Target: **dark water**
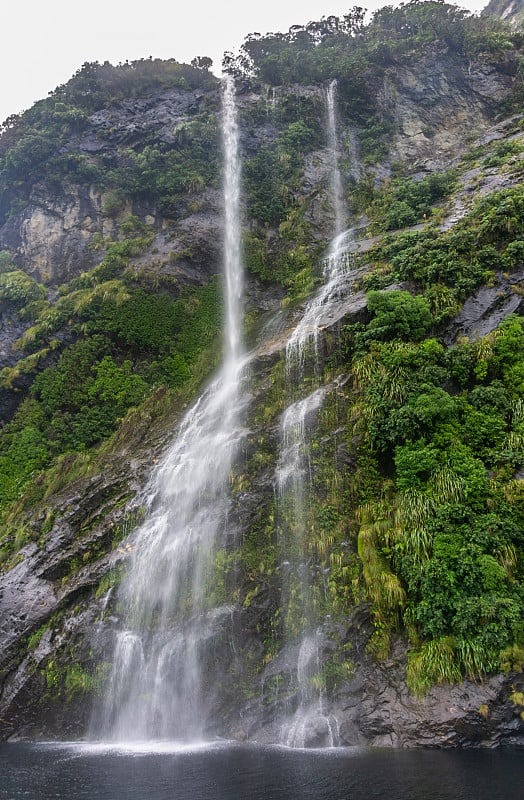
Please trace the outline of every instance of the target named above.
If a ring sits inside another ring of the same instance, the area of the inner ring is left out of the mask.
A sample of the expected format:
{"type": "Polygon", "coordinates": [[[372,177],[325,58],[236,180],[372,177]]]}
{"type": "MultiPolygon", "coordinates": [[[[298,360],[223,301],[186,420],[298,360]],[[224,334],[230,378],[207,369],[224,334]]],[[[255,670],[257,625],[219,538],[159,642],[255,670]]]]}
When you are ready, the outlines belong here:
{"type": "Polygon", "coordinates": [[[419,752],[374,750],[293,751],[282,748],[247,745],[220,745],[203,748],[159,748],[155,751],[126,751],[96,747],[14,744],[0,745],[0,799],[5,800],[232,800],[383,800],[518,800],[524,796],[524,753],[513,751],[419,752]]]}

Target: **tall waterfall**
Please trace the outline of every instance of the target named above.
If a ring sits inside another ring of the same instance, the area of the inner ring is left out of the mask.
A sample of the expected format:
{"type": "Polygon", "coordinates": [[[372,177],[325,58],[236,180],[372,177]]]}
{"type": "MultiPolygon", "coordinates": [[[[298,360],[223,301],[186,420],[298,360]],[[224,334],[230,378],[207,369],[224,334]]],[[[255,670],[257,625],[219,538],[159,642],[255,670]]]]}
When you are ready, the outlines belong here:
{"type": "Polygon", "coordinates": [[[220,617],[229,613],[229,609],[212,609],[208,600],[215,551],[227,528],[229,472],[242,436],[241,418],[246,395],[242,390],[245,360],[241,340],[243,273],[240,245],[240,190],[239,139],[233,79],[226,77],[223,89],[222,127],[224,155],[224,232],[225,315],[223,364],[214,380],[182,420],[176,437],[152,477],[143,498],[147,510],[145,520],[130,540],[132,555],[128,573],[121,586],[118,599],[124,615],[122,628],[118,633],[106,699],[96,735],[120,741],[163,739],[191,741],[203,738],[215,681],[210,646],[220,617]]]}
{"type": "Polygon", "coordinates": [[[339,151],[336,118],[336,80],[332,80],[326,91],[326,120],[328,151],[330,162],[330,178],[331,202],[334,214],[334,237],[323,265],[323,284],[317,294],[308,304],[301,319],[291,335],[286,346],[286,365],[288,374],[294,371],[301,379],[309,349],[313,347],[314,361],[318,361],[317,350],[321,316],[327,304],[341,298],[347,293],[348,275],[350,260],[346,246],[352,235],[352,230],[345,231],[346,214],[339,163],[339,151]]]}
{"type": "MultiPolygon", "coordinates": [[[[320,740],[331,747],[337,742],[336,723],[326,712],[323,692],[313,686],[321,668],[320,648],[321,640],[311,604],[308,555],[306,551],[309,485],[309,433],[328,388],[320,385],[303,399],[293,402],[282,415],[280,455],[277,467],[276,477],[281,515],[280,532],[281,547],[288,569],[283,571],[288,586],[283,585],[283,597],[288,599],[288,609],[284,608],[285,619],[297,614],[297,609],[290,606],[291,586],[294,585],[294,596],[299,596],[299,609],[302,632],[296,658],[296,679],[298,704],[292,719],[282,728],[281,741],[290,747],[303,747],[311,740],[320,740]]],[[[288,340],[286,348],[286,373],[293,387],[299,385],[304,375],[307,358],[312,356],[316,373],[318,362],[318,346],[322,315],[327,305],[349,294],[350,258],[347,254],[346,246],[352,235],[351,231],[344,232],[346,214],[339,165],[339,153],[336,120],[336,81],[332,81],[326,92],[326,122],[328,151],[330,159],[330,178],[331,200],[334,216],[334,237],[324,262],[322,287],[307,305],[301,318],[288,340]]],[[[290,640],[297,635],[289,623],[285,638],[290,640]]]]}
{"type": "Polygon", "coordinates": [[[328,86],[326,94],[327,116],[327,131],[328,145],[331,162],[331,188],[332,202],[335,220],[334,231],[334,238],[338,237],[343,232],[346,216],[341,176],[339,165],[339,150],[337,132],[336,107],[336,97],[337,81],[333,80],[328,86]]]}

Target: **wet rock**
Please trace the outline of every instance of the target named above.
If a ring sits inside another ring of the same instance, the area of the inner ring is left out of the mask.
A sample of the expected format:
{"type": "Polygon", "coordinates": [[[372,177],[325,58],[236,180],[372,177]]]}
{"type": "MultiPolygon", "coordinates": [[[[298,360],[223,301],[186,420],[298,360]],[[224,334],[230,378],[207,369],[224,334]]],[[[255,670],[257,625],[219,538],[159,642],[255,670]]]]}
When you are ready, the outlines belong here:
{"type": "MultiPolygon", "coordinates": [[[[479,683],[466,680],[460,686],[439,685],[432,688],[424,698],[417,698],[410,694],[405,682],[406,644],[399,639],[393,645],[391,657],[383,663],[374,662],[366,653],[366,644],[373,631],[368,607],[362,606],[349,618],[342,640],[352,644],[350,656],[354,666],[354,676],[340,687],[331,701],[325,701],[322,715],[313,710],[304,723],[303,729],[309,746],[325,746],[326,721],[330,720],[338,732],[338,743],[347,746],[363,745],[412,748],[427,747],[447,748],[464,747],[495,747],[501,745],[524,746],[524,721],[520,715],[520,708],[511,702],[511,693],[524,687],[524,675],[520,673],[493,676],[479,683]]],[[[257,741],[275,741],[275,735],[282,736],[296,709],[284,692],[287,704],[280,696],[265,704],[263,713],[256,713],[256,707],[251,710],[249,737],[257,741]]],[[[265,671],[266,677],[291,671],[291,662],[296,658],[291,645],[284,648],[265,671]]]]}
{"type": "Polygon", "coordinates": [[[509,275],[498,273],[492,286],[482,286],[469,298],[465,302],[462,308],[455,318],[446,327],[446,331],[443,338],[448,345],[453,343],[459,338],[464,336],[471,340],[481,338],[497,328],[500,323],[510,314],[520,312],[523,307],[523,299],[520,293],[513,288],[524,281],[524,267],[509,275]]]}
{"type": "Polygon", "coordinates": [[[452,59],[437,56],[425,57],[417,61],[416,69],[408,66],[387,69],[378,94],[380,105],[392,115],[401,129],[394,137],[392,160],[408,160],[414,163],[432,162],[432,169],[442,169],[450,158],[463,148],[468,133],[475,134],[491,125],[493,110],[501,99],[511,91],[513,77],[492,66],[481,63],[470,64],[464,59],[452,59]]]}
{"type": "Polygon", "coordinates": [[[19,550],[11,567],[8,562],[0,576],[0,737],[24,723],[41,708],[42,680],[40,665],[64,644],[55,638],[50,648],[49,631],[57,614],[63,613],[74,620],[72,629],[68,630],[65,621],[58,626],[79,658],[82,649],[74,639],[92,636],[93,620],[90,609],[98,604],[93,594],[103,577],[126,556],[125,549],[112,550],[112,543],[116,533],[124,526],[136,475],[136,463],[131,469],[113,465],[97,476],[80,479],[69,489],[50,500],[45,515],[29,518],[28,522],[35,540],[19,550]],[[38,631],[41,636],[37,649],[27,655],[29,637],[38,631]],[[91,601],[77,613],[73,608],[87,593],[91,601]],[[49,531],[44,530],[45,517],[54,521],[49,531]]]}
{"type": "Polygon", "coordinates": [[[483,9],[481,15],[489,15],[499,17],[506,21],[515,29],[521,29],[524,21],[524,8],[522,0],[491,0],[483,9]]]}

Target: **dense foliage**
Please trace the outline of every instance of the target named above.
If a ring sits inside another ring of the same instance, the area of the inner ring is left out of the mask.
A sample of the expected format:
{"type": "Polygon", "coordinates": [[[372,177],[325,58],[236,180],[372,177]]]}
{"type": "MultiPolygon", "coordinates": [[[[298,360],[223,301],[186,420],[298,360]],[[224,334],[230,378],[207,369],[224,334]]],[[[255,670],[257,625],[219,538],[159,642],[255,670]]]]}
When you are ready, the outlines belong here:
{"type": "Polygon", "coordinates": [[[505,649],[524,642],[523,541],[523,523],[520,481],[513,479],[523,463],[523,385],[519,377],[523,370],[524,321],[519,317],[510,317],[492,334],[475,343],[464,342],[446,351],[434,338],[417,343],[397,339],[376,344],[353,364],[362,400],[362,429],[383,479],[368,487],[363,497],[359,546],[366,582],[373,585],[372,593],[376,600],[378,638],[388,635],[401,617],[418,649],[414,652],[409,672],[412,688],[421,692],[434,681],[452,681],[464,673],[474,677],[501,667],[505,649]],[[394,596],[380,590],[380,572],[389,571],[399,579],[403,590],[394,596]],[[446,672],[439,672],[434,648],[447,647],[446,672]]]}
{"type": "Polygon", "coordinates": [[[213,88],[218,81],[206,68],[186,65],[173,60],[144,59],[114,66],[108,63],[87,63],[66,83],[22,114],[9,117],[0,129],[0,225],[11,214],[22,208],[35,181],[45,180],[57,186],[65,177],[89,185],[94,184],[105,190],[114,190],[113,208],[120,206],[124,197],[134,194],[159,201],[167,216],[180,210],[173,208],[173,199],[195,191],[195,187],[213,179],[216,171],[216,127],[205,114],[190,124],[182,125],[171,143],[154,144],[142,140],[137,148],[124,147],[107,161],[75,150],[70,144],[71,137],[79,135],[88,128],[90,115],[99,110],[167,88],[187,90],[213,88]]]}
{"type": "Polygon", "coordinates": [[[320,83],[337,76],[344,76],[341,82],[342,97],[355,102],[364,114],[366,82],[374,72],[403,59],[416,59],[423,54],[430,45],[449,55],[473,57],[481,53],[494,54],[521,44],[519,35],[513,35],[509,27],[495,17],[475,17],[464,9],[436,0],[425,2],[413,1],[396,8],[385,6],[374,13],[370,24],[364,25],[364,10],[358,6],[342,17],[331,16],[304,26],[293,26],[287,33],[251,34],[245,40],[238,58],[226,58],[226,67],[241,74],[254,74],[265,82],[274,85],[297,83],[320,83]]]}
{"type": "MultiPolygon", "coordinates": [[[[309,422],[311,473],[308,497],[301,500],[300,520],[293,501],[273,500],[260,509],[239,555],[250,581],[242,602],[249,609],[261,591],[285,598],[267,613],[265,644],[269,660],[279,651],[283,636],[299,635],[303,625],[305,595],[318,624],[367,600],[372,601],[374,629],[367,652],[380,660],[388,656],[392,638],[399,633],[410,641],[407,683],[414,693],[423,694],[433,683],[477,679],[490,672],[518,668],[524,660],[524,520],[522,516],[524,318],[511,315],[490,334],[473,342],[463,336],[450,348],[448,323],[472,294],[522,270],[522,191],[519,181],[522,147],[520,137],[473,149],[452,172],[420,178],[394,177],[378,187],[357,186],[359,207],[367,209],[375,232],[426,222],[425,227],[385,235],[365,256],[355,258],[354,267],[364,269],[362,284],[367,290],[367,319],[344,326],[341,339],[327,333],[322,345],[324,380],[348,376],[347,388],[328,393],[317,419],[309,422]],[[462,217],[442,227],[442,203],[460,189],[462,174],[473,164],[480,170],[477,185],[482,186],[482,170],[502,169],[505,177],[515,175],[513,185],[470,199],[462,217]],[[297,527],[305,531],[304,553],[284,552],[302,566],[282,585],[282,529],[292,536],[297,527]]],[[[257,413],[257,420],[277,419],[298,391],[286,381],[283,363],[273,369],[273,384],[257,413]]],[[[333,691],[351,668],[351,660],[338,651],[314,680],[333,691]]],[[[259,469],[273,463],[267,436],[258,436],[258,450],[241,481],[243,491],[259,469]]],[[[319,381],[318,348],[312,350],[300,397],[319,381]]],[[[277,276],[286,286],[283,260],[277,276]]],[[[292,280],[288,282],[288,296],[296,290],[292,280]]]]}
{"type": "Polygon", "coordinates": [[[129,408],[141,403],[158,385],[182,387],[199,373],[198,361],[202,352],[214,345],[220,325],[220,291],[216,281],[205,287],[174,293],[168,280],[162,291],[152,293],[146,278],[127,269],[129,254],[140,252],[145,243],[140,238],[113,244],[98,268],[60,287],[59,298],[52,306],[47,299],[42,286],[6,263],[0,278],[0,298],[9,300],[20,317],[34,321],[17,343],[28,354],[13,367],[6,367],[0,374],[0,385],[9,391],[33,377],[28,395],[0,433],[0,511],[23,492],[27,480],[61,454],[82,451],[100,443],[114,432],[129,408]]]}

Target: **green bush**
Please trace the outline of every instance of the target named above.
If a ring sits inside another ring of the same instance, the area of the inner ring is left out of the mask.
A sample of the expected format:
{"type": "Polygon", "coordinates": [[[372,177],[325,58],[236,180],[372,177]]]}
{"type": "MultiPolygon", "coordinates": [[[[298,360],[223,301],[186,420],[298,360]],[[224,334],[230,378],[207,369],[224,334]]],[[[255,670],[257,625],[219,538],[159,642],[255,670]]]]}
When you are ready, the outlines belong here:
{"type": "Polygon", "coordinates": [[[429,331],[433,322],[427,301],[423,296],[412,296],[409,292],[396,290],[388,292],[369,292],[367,296],[367,309],[375,315],[368,325],[363,338],[367,341],[374,340],[386,340],[398,338],[418,340],[424,337],[429,331]]]}
{"type": "Polygon", "coordinates": [[[19,309],[29,303],[46,297],[46,292],[45,288],[34,280],[24,272],[20,270],[8,271],[0,274],[0,301],[7,301],[19,309]]]}
{"type": "Polygon", "coordinates": [[[13,262],[13,258],[11,253],[7,251],[0,251],[0,273],[11,272],[15,271],[15,267],[13,262]]]}

